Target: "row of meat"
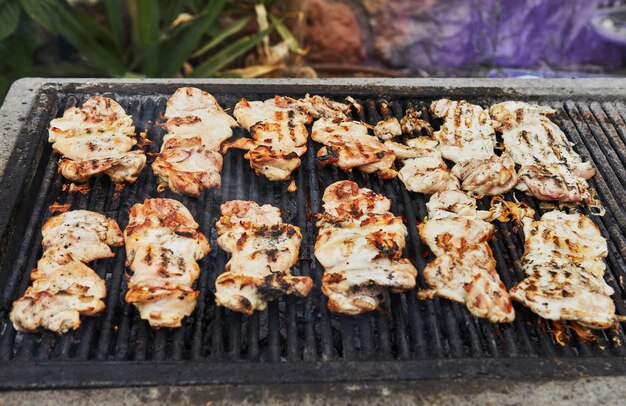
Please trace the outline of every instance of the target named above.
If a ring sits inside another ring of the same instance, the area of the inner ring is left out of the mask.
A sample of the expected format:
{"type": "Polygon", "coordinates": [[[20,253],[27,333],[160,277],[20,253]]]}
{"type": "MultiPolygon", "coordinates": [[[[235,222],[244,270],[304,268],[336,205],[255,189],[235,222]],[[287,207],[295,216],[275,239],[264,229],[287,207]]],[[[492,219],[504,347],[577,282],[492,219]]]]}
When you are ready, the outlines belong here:
{"type": "MultiPolygon", "coordinates": [[[[499,202],[488,211],[477,210],[476,200],[460,190],[434,193],[427,204],[428,216],[418,227],[420,236],[437,257],[422,270],[427,287],[417,292],[419,298],[428,299],[437,296],[463,303],[473,315],[498,323],[512,322],[515,316],[512,300],[518,301],[545,319],[574,322],[589,328],[610,328],[620,319],[610,296],[614,293],[604,280],[607,244],[596,225],[584,215],[550,211],[536,221],[530,207],[499,202]],[[508,291],[500,279],[489,243],[494,231],[493,220],[504,221],[512,217],[522,223],[525,236],[525,253],[521,261],[527,277],[508,291]]],[[[22,332],[35,331],[41,327],[57,332],[66,332],[79,327],[81,315],[96,315],[104,311],[105,281],[88,265],[93,260],[114,257],[111,247],[126,245],[126,263],[130,270],[125,297],[153,327],[180,327],[182,320],[193,312],[199,293],[193,286],[201,271],[197,262],[208,254],[212,247],[187,208],[176,200],[155,198],[134,205],[130,211],[128,224],[123,234],[115,221],[100,214],[83,210],[70,211],[51,218],[43,225],[43,254],[31,276],[32,283],[23,296],[14,302],[10,317],[16,329],[22,332]]],[[[418,270],[402,253],[406,245],[407,229],[401,218],[390,212],[390,199],[349,181],[339,181],[328,186],[323,195],[323,212],[317,214],[318,235],[315,245],[315,256],[324,269],[321,287],[331,312],[353,315],[378,309],[385,292],[405,292],[415,288],[418,270]]],[[[307,296],[314,284],[310,276],[295,276],[292,268],[298,263],[302,236],[299,227],[283,222],[278,208],[249,201],[234,200],[222,204],[220,217],[216,224],[218,245],[231,256],[215,283],[215,300],[217,304],[248,315],[266,308],[268,302],[284,295],[307,296]]]]}
{"type": "MultiPolygon", "coordinates": [[[[239,100],[233,111],[234,118],[224,111],[213,96],[197,88],[185,87],[177,90],[167,102],[164,127],[167,131],[160,151],[152,164],[161,191],[168,188],[177,193],[198,196],[203,189],[220,187],[223,155],[231,148],[247,150],[245,156],[256,173],[274,181],[290,179],[306,151],[309,134],[306,125],[312,124],[311,139],[324,145],[316,154],[321,165],[334,165],[346,171],[357,169],[366,173],[376,173],[382,180],[398,176],[409,191],[428,194],[449,190],[464,190],[479,195],[500,195],[514,188],[541,199],[574,203],[592,201],[593,195],[586,180],[594,175],[596,169],[575,152],[563,132],[547,117],[555,112],[551,108],[512,101],[495,104],[488,110],[465,101],[437,100],[430,105],[431,116],[442,121],[438,132],[414,110],[408,110],[400,120],[393,116],[388,105],[382,104],[383,120],[373,126],[349,119],[350,110],[362,108],[351,97],[349,105],[318,96],[307,96],[299,100],[281,96],[264,101],[239,100]],[[230,140],[237,125],[249,131],[249,136],[230,140]],[[496,131],[502,135],[502,144],[497,143],[496,131]],[[443,159],[452,161],[454,165],[450,170],[443,159]]],[[[99,173],[107,174],[114,182],[134,181],[146,163],[145,152],[133,148],[137,142],[132,119],[117,102],[104,97],[94,97],[81,106],[67,109],[62,117],[52,120],[49,135],[54,150],[62,154],[58,169],[64,177],[76,182],[82,182],[99,173]]]]}

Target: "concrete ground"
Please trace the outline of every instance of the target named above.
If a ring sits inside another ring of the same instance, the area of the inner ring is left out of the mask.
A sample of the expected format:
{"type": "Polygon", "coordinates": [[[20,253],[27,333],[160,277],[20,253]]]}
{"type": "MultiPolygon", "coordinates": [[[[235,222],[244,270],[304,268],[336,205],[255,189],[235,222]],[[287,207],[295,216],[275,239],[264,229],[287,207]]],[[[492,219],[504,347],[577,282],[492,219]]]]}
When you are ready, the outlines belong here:
{"type": "Polygon", "coordinates": [[[16,391],[0,393],[0,405],[47,405],[72,404],[161,405],[254,405],[258,404],[275,405],[323,405],[330,404],[353,405],[411,405],[420,404],[443,405],[566,405],[571,406],[593,404],[624,404],[626,400],[626,377],[605,377],[601,378],[587,378],[564,381],[539,381],[533,380],[513,381],[495,380],[471,381],[430,381],[383,383],[292,384],[280,385],[234,385],[188,386],[75,390],[16,391]]]}

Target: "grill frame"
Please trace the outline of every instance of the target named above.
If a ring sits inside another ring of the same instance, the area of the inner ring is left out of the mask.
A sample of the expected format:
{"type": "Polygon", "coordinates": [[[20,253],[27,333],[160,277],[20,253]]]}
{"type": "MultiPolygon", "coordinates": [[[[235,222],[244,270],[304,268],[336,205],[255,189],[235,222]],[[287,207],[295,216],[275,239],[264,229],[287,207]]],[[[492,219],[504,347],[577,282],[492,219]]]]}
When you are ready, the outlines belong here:
{"type": "MultiPolygon", "coordinates": [[[[71,80],[29,79],[17,82],[11,90],[0,113],[9,122],[0,132],[13,152],[7,161],[0,153],[0,170],[4,169],[0,184],[0,234],[6,242],[8,235],[36,235],[41,231],[27,224],[28,216],[12,216],[18,205],[36,193],[47,172],[41,161],[47,145],[29,134],[45,132],[52,112],[50,106],[57,93],[149,95],[156,91],[160,94],[169,94],[182,85],[198,86],[216,94],[246,95],[251,93],[278,94],[311,94],[349,95],[377,100],[388,96],[422,98],[441,97],[464,98],[516,98],[534,101],[565,99],[572,101],[565,107],[574,108],[585,101],[620,102],[626,95],[626,80],[532,80],[405,79],[295,80],[71,80]]],[[[343,359],[308,361],[305,353],[300,361],[287,354],[288,361],[227,361],[200,359],[181,361],[162,361],[158,360],[126,361],[57,359],[43,360],[13,360],[0,362],[0,389],[175,384],[312,382],[468,378],[558,377],[626,374],[626,357],[599,354],[582,346],[576,357],[560,354],[522,357],[502,356],[494,358],[433,358],[381,360],[356,359],[348,353],[349,345],[343,349],[343,359]]],[[[600,189],[620,185],[620,179],[614,177],[624,172],[623,158],[626,152],[613,149],[614,136],[623,140],[626,127],[598,121],[594,127],[585,122],[581,127],[572,122],[561,125],[567,134],[576,133],[585,147],[596,159],[605,159],[606,167],[599,171],[594,185],[600,189]]],[[[607,226],[604,235],[611,238],[622,258],[626,257],[623,241],[619,237],[625,233],[619,222],[607,226]]],[[[0,247],[0,258],[4,258],[17,247],[4,244],[0,247]]],[[[449,314],[458,315],[458,305],[445,306],[449,314]]],[[[121,266],[119,252],[114,263],[111,259],[106,267],[121,266]]],[[[404,320],[396,320],[404,328],[418,329],[404,320]]],[[[332,354],[333,348],[320,348],[319,354],[332,354]]],[[[408,346],[412,343],[395,342],[397,347],[408,346]]],[[[34,206],[45,204],[45,198],[34,202],[34,206]]],[[[4,286],[6,275],[0,275],[0,286],[4,286]]],[[[604,201],[605,205],[618,205],[617,201],[604,201]]],[[[514,236],[499,244],[515,242],[514,236]]],[[[280,354],[270,354],[269,358],[280,359],[280,354]]],[[[281,321],[269,318],[270,325],[281,321]]]]}

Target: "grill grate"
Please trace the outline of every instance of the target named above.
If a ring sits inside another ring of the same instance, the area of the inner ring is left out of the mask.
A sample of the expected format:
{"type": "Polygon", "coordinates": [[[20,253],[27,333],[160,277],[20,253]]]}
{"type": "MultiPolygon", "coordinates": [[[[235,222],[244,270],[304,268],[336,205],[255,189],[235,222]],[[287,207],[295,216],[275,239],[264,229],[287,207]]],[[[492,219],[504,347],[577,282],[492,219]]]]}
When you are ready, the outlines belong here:
{"type": "MultiPolygon", "coordinates": [[[[309,140],[309,149],[296,173],[297,193],[286,192],[287,183],[275,183],[254,175],[240,151],[231,151],[225,156],[222,188],[204,192],[199,200],[156,191],[156,182],[150,168],[144,169],[137,182],[118,192],[103,176],[92,180],[89,194],[62,192],[63,179],[56,173],[56,159],[47,143],[47,123],[67,108],[84,102],[94,91],[41,92],[25,128],[24,149],[15,154],[34,154],[33,168],[21,167],[28,181],[10,217],[2,242],[3,258],[0,279],[0,369],[4,378],[0,388],[168,383],[421,378],[494,375],[553,375],[579,373],[609,373],[625,370],[624,326],[601,332],[597,343],[584,343],[573,335],[568,346],[560,346],[533,313],[516,304],[516,322],[506,325],[494,325],[485,320],[472,317],[462,305],[446,300],[418,301],[414,292],[385,295],[385,311],[358,316],[331,315],[319,288],[323,270],[314,258],[313,247],[317,233],[312,213],[321,212],[321,195],[325,187],[337,180],[348,179],[392,198],[392,212],[405,218],[409,232],[405,254],[421,272],[433,256],[419,239],[416,224],[426,216],[425,197],[407,192],[398,180],[383,181],[356,171],[349,175],[333,167],[320,168],[314,159],[319,146],[309,140]],[[16,333],[7,317],[12,301],[22,295],[29,283],[29,275],[41,253],[41,226],[52,214],[48,207],[55,202],[72,204],[70,208],[95,210],[116,219],[122,228],[127,225],[129,206],[148,197],[175,197],[187,206],[210,239],[213,250],[200,264],[202,271],[196,285],[201,294],[195,311],[178,330],[152,330],[123,299],[126,289],[123,249],[118,249],[115,258],[95,262],[93,267],[107,282],[106,310],[100,317],[85,317],[79,330],[60,336],[50,332],[24,335],[16,333]],[[214,305],[214,280],[223,270],[227,257],[215,242],[217,236],[214,226],[223,200],[248,199],[281,207],[285,221],[300,226],[304,237],[296,273],[311,276],[316,285],[307,299],[287,297],[268,305],[268,310],[246,317],[214,305]]],[[[621,202],[626,201],[626,105],[618,101],[580,99],[540,99],[558,110],[556,121],[582,155],[590,157],[599,171],[591,181],[606,209],[605,217],[590,216],[609,240],[606,280],[616,292],[614,296],[618,314],[626,314],[624,280],[626,273],[626,215],[621,202]]],[[[100,93],[115,99],[132,115],[138,131],[147,130],[152,143],[146,152],[158,152],[164,130],[153,125],[164,110],[171,89],[149,87],[136,95],[131,90],[100,93]]],[[[525,277],[518,261],[523,253],[523,233],[512,224],[497,224],[497,236],[491,243],[500,276],[508,289],[525,277]]],[[[400,118],[408,107],[422,110],[428,119],[427,103],[443,94],[433,93],[424,98],[387,97],[392,113],[400,118]]],[[[243,96],[252,101],[272,97],[274,93],[229,92],[205,86],[225,106],[231,107],[243,96]]],[[[380,97],[372,94],[359,100],[365,108],[356,118],[374,124],[380,119],[380,97]]],[[[537,201],[520,194],[509,193],[507,199],[518,198],[543,213],[537,201]]],[[[467,101],[487,105],[499,100],[466,94],[467,101]]],[[[291,96],[300,97],[312,89],[293,88],[291,96]]],[[[420,272],[418,287],[426,287],[420,272]]],[[[339,99],[348,93],[327,94],[339,99]]]]}

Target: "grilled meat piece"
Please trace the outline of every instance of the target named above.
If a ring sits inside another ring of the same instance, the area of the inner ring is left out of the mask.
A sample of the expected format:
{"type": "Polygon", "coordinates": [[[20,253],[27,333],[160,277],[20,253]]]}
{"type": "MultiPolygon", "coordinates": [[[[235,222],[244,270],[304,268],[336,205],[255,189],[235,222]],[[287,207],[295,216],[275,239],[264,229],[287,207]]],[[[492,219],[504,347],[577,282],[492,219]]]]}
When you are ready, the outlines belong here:
{"type": "Polygon", "coordinates": [[[60,153],[67,159],[76,161],[80,161],[87,157],[90,159],[102,159],[123,154],[131,150],[136,143],[136,139],[125,134],[104,134],[96,133],[92,134],[58,139],[53,143],[53,150],[60,153]]]}
{"type": "Polygon", "coordinates": [[[262,175],[273,181],[288,180],[293,172],[302,163],[300,158],[307,150],[306,144],[308,137],[307,129],[303,123],[291,121],[285,122],[261,122],[253,125],[250,129],[251,138],[241,138],[225,144],[222,150],[225,154],[229,148],[248,150],[243,157],[247,159],[257,175],[262,175]]]}
{"type": "Polygon", "coordinates": [[[489,112],[476,105],[463,101],[453,101],[446,99],[441,99],[431,103],[430,110],[434,117],[444,119],[439,131],[434,132],[434,138],[440,142],[440,150],[444,158],[457,163],[473,160],[481,160],[488,159],[494,154],[495,134],[489,112]]]}
{"type": "Polygon", "coordinates": [[[153,171],[158,178],[159,184],[158,190],[163,191],[167,186],[175,193],[198,197],[203,189],[218,188],[221,184],[221,174],[223,159],[219,152],[221,143],[232,136],[232,128],[237,126],[236,121],[223,110],[215,98],[210,94],[197,88],[189,87],[184,87],[176,90],[168,101],[165,114],[167,121],[165,126],[169,133],[164,136],[160,153],[152,165],[153,171]]]}
{"type": "Polygon", "coordinates": [[[139,173],[145,165],[146,161],[146,156],[144,152],[140,150],[135,150],[120,154],[114,155],[98,159],[89,159],[81,160],[61,159],[58,170],[64,177],[75,182],[85,182],[91,177],[98,174],[105,174],[109,176],[114,183],[129,182],[135,182],[139,173]]]}
{"type": "Polygon", "coordinates": [[[534,164],[522,166],[518,173],[519,181],[516,187],[519,190],[531,194],[537,198],[544,201],[559,201],[575,203],[587,201],[592,197],[586,180],[573,174],[564,164],[534,164]]]}
{"type": "Polygon", "coordinates": [[[518,176],[515,169],[515,164],[509,153],[505,153],[500,156],[494,155],[487,159],[466,161],[456,164],[451,171],[454,176],[461,180],[463,190],[480,194],[492,196],[506,193],[514,187],[518,181],[518,176]]]}
{"type": "Polygon", "coordinates": [[[407,109],[406,113],[400,121],[401,131],[405,134],[417,136],[421,135],[432,136],[434,132],[433,128],[428,121],[422,119],[421,116],[422,116],[421,112],[411,109],[407,109]]]}
{"type": "Polygon", "coordinates": [[[322,96],[316,95],[311,96],[307,94],[304,98],[295,101],[295,108],[306,116],[314,117],[314,119],[325,118],[334,118],[349,119],[346,115],[350,111],[350,106],[346,104],[334,101],[322,96]]]}
{"type": "Polygon", "coordinates": [[[490,111],[498,130],[501,131],[506,149],[511,155],[516,164],[520,165],[518,189],[531,194],[542,200],[554,200],[577,203],[592,198],[586,180],[595,175],[595,169],[589,162],[585,162],[573,149],[563,132],[549,118],[555,111],[548,107],[538,106],[520,102],[509,101],[492,106],[490,111]]]}
{"type": "Polygon", "coordinates": [[[572,321],[587,327],[599,329],[612,327],[617,321],[615,314],[615,306],[610,297],[614,292],[603,278],[606,267],[604,260],[608,253],[606,240],[602,236],[598,227],[588,218],[581,214],[567,214],[557,210],[545,213],[538,222],[529,217],[522,220],[525,234],[525,252],[521,263],[528,277],[511,289],[510,293],[512,298],[526,306],[543,318],[551,320],[572,321]]]}
{"type": "Polygon", "coordinates": [[[390,140],[398,136],[402,135],[402,129],[399,121],[394,117],[388,117],[383,120],[379,121],[374,128],[374,133],[379,139],[384,140],[390,140]]]}
{"type": "Polygon", "coordinates": [[[297,100],[283,96],[275,96],[275,98],[262,101],[250,101],[243,99],[235,106],[233,114],[240,126],[248,130],[254,125],[260,123],[297,123],[310,124],[313,119],[312,113],[303,111],[297,100]]]}
{"type": "Polygon", "coordinates": [[[165,126],[169,134],[164,137],[164,143],[168,138],[175,137],[179,138],[186,137],[200,137],[205,148],[215,151],[219,151],[221,143],[232,136],[232,128],[237,127],[236,121],[222,109],[214,96],[200,89],[192,87],[183,87],[176,90],[174,94],[168,99],[165,115],[167,119],[165,126]]]}
{"type": "Polygon", "coordinates": [[[443,160],[438,149],[439,142],[426,137],[420,137],[406,140],[406,145],[386,140],[385,144],[394,154],[398,159],[402,160],[403,165],[398,173],[398,177],[409,191],[426,194],[431,194],[442,191],[449,190],[458,190],[460,186],[458,179],[453,175],[443,160]]]}
{"type": "Polygon", "coordinates": [[[128,116],[120,105],[113,100],[105,97],[95,96],[87,101],[80,108],[74,107],[65,110],[63,117],[51,120],[49,134],[49,142],[53,143],[52,148],[63,155],[63,159],[59,162],[59,172],[68,179],[78,182],[85,182],[92,176],[103,173],[109,176],[113,182],[134,182],[145,165],[145,156],[142,150],[130,151],[137,142],[134,136],[135,129],[132,122],[132,117],[128,116]]]}
{"type": "Polygon", "coordinates": [[[358,122],[339,119],[319,119],[313,124],[312,133],[312,140],[326,145],[318,151],[317,157],[323,165],[334,165],[348,172],[355,168],[367,173],[376,173],[380,179],[389,179],[394,177],[398,174],[393,168],[395,156],[391,150],[383,144],[375,137],[369,135],[366,126],[358,122]]]}
{"type": "Polygon", "coordinates": [[[217,278],[215,299],[218,304],[227,308],[250,315],[257,310],[264,310],[267,306],[268,301],[274,300],[284,294],[307,296],[313,284],[312,279],[306,276],[293,276],[291,268],[297,263],[302,238],[299,228],[282,222],[280,209],[268,205],[259,206],[256,202],[235,200],[222,204],[221,211],[222,215],[216,225],[219,236],[217,240],[220,247],[232,255],[225,268],[225,272],[217,278]]]}
{"type": "MultiPolygon", "coordinates": [[[[49,137],[49,142],[53,143],[53,148],[61,153],[65,155],[65,151],[61,149],[57,148],[57,142],[67,141],[71,139],[79,139],[85,137],[89,140],[96,136],[104,136],[122,135],[131,139],[131,143],[135,134],[135,129],[133,125],[132,117],[127,115],[122,107],[116,102],[110,98],[99,96],[95,96],[87,100],[81,107],[72,107],[65,110],[62,117],[54,119],[50,122],[49,137]]],[[[117,152],[125,152],[131,149],[129,148],[117,152]]]]}
{"type": "Polygon", "coordinates": [[[433,116],[445,119],[441,129],[434,134],[434,138],[441,142],[439,148],[444,158],[454,161],[457,165],[452,170],[452,174],[461,180],[461,188],[466,191],[486,195],[496,195],[505,193],[512,189],[517,183],[517,176],[514,162],[508,154],[498,156],[494,153],[495,141],[495,134],[492,122],[488,112],[481,107],[462,101],[457,102],[446,99],[442,99],[432,103],[430,108],[433,116]]]}
{"type": "Polygon", "coordinates": [[[126,244],[127,262],[132,274],[128,283],[128,290],[125,297],[126,301],[135,305],[139,311],[141,318],[147,320],[152,327],[180,327],[183,318],[191,314],[194,310],[199,292],[195,291],[192,286],[200,272],[197,262],[210,252],[210,246],[206,237],[198,230],[199,226],[187,208],[180,202],[170,199],[146,199],[143,204],[133,204],[129,214],[129,222],[124,232],[124,236],[126,244]]]}
{"type": "Polygon", "coordinates": [[[492,225],[481,219],[489,217],[489,213],[476,211],[476,200],[459,191],[446,191],[433,195],[427,205],[429,217],[417,227],[421,237],[429,246],[437,258],[426,266],[423,276],[430,289],[418,292],[418,296],[423,299],[439,296],[465,304],[468,309],[474,316],[487,318],[492,323],[512,322],[515,316],[510,298],[496,271],[494,258],[488,242],[495,230],[492,225]]]}
{"type": "MultiPolygon", "coordinates": [[[[49,251],[60,251],[69,254],[68,261],[77,261],[85,263],[91,262],[97,259],[112,257],[114,255],[109,246],[122,246],[122,235],[117,223],[101,214],[85,210],[72,210],[53,217],[46,221],[42,227],[42,240],[43,254],[42,258],[46,258],[49,251]]],[[[54,256],[58,259],[62,255],[58,253],[54,256]]],[[[38,262],[38,268],[42,268],[42,262],[38,262]]],[[[39,275],[35,271],[32,275],[39,275]]],[[[55,262],[64,262],[58,260],[55,262]]]]}
{"type": "Polygon", "coordinates": [[[32,332],[41,327],[59,333],[77,329],[80,325],[80,315],[92,316],[101,313],[105,306],[102,300],[106,295],[105,283],[86,263],[98,259],[111,257],[114,255],[109,246],[118,246],[123,244],[122,234],[116,222],[100,214],[84,210],[77,210],[67,212],[49,219],[42,227],[43,240],[42,245],[44,251],[37,268],[31,274],[32,284],[21,298],[14,302],[10,318],[17,331],[24,332],[32,332]]]}
{"type": "Polygon", "coordinates": [[[252,138],[240,138],[224,145],[221,153],[226,153],[229,148],[243,149],[248,152],[243,156],[250,161],[250,165],[258,175],[262,175],[273,181],[290,179],[291,174],[301,163],[300,157],[307,151],[308,132],[305,125],[311,122],[312,116],[310,111],[300,109],[297,104],[298,101],[287,97],[277,96],[264,102],[258,101],[249,102],[243,98],[235,107],[234,115],[241,126],[249,130],[252,138]]]}
{"type": "Polygon", "coordinates": [[[570,171],[576,176],[587,180],[595,175],[595,169],[590,162],[584,161],[580,155],[575,152],[562,130],[547,117],[556,112],[548,107],[533,105],[521,102],[510,101],[493,105],[490,110],[497,129],[501,132],[506,149],[511,155],[516,163],[523,166],[538,164],[565,164],[570,171]]]}
{"type": "Polygon", "coordinates": [[[168,186],[173,192],[198,197],[203,189],[215,188],[221,185],[221,173],[223,161],[222,155],[204,146],[200,137],[192,137],[188,138],[172,137],[163,144],[161,152],[152,165],[153,171],[159,179],[158,192],[162,192],[168,186]]]}
{"type": "Polygon", "coordinates": [[[358,314],[377,309],[384,291],[401,292],[414,288],[417,271],[408,259],[402,257],[407,231],[401,219],[389,212],[390,200],[350,181],[339,181],[326,188],[323,198],[325,212],[318,216],[319,233],[315,246],[316,257],[325,270],[322,282],[322,291],[329,298],[328,307],[331,311],[346,314],[358,314]]]}

